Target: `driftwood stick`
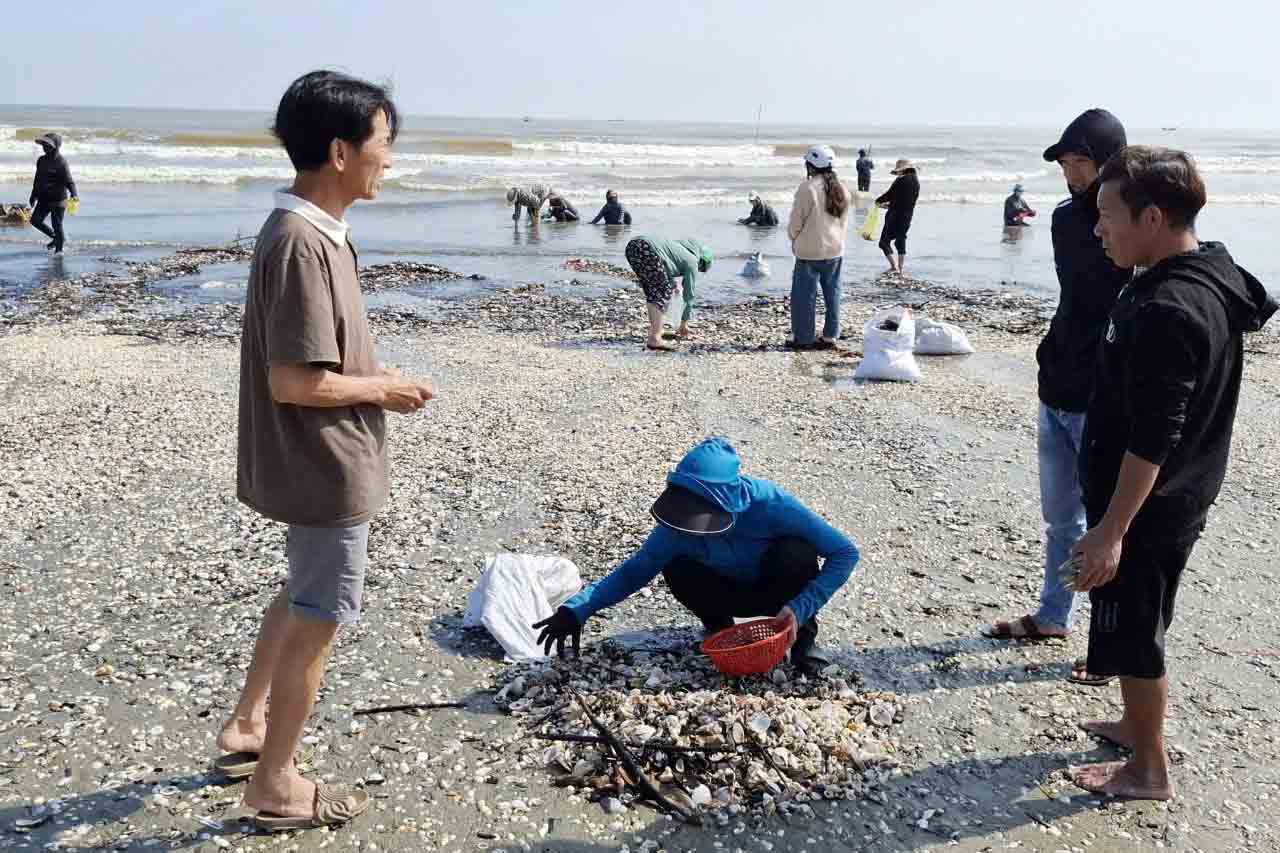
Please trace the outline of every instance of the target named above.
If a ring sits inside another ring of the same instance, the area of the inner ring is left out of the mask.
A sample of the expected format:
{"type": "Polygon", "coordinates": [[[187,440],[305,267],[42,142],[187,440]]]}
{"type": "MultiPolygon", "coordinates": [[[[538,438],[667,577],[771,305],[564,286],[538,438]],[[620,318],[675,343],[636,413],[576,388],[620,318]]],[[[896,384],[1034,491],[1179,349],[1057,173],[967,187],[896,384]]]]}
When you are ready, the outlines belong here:
{"type": "Polygon", "coordinates": [[[369,715],[373,714],[420,710],[449,709],[462,709],[466,707],[465,703],[454,701],[417,703],[366,708],[353,711],[353,716],[369,715]]]}
{"type": "Polygon", "coordinates": [[[687,810],[668,799],[653,783],[641,769],[639,765],[623,744],[595,715],[583,697],[570,687],[566,685],[570,693],[582,708],[588,719],[617,757],[625,770],[636,782],[641,791],[651,800],[670,812],[678,816],[688,825],[702,826],[701,816],[696,812],[687,810]]]}

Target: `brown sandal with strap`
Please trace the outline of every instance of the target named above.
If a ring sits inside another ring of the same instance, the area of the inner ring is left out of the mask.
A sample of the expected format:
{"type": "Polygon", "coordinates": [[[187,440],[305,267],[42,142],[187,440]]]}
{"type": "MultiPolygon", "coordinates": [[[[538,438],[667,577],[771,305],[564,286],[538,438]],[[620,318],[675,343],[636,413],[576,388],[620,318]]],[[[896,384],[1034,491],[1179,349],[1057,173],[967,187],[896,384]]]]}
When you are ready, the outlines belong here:
{"type": "Polygon", "coordinates": [[[1056,639],[1061,639],[1066,635],[1058,634],[1051,634],[1043,632],[1033,618],[1029,615],[1025,615],[1014,622],[998,621],[992,626],[986,626],[983,630],[983,635],[992,639],[1014,640],[1035,642],[1056,639]],[[1013,632],[1013,625],[1019,625],[1025,633],[1017,634],[1013,632]]]}
{"type": "Polygon", "coordinates": [[[340,825],[349,821],[366,811],[370,804],[369,795],[363,791],[354,791],[346,793],[317,782],[313,804],[313,814],[309,817],[287,817],[259,811],[253,818],[255,825],[269,833],[340,825]]]}

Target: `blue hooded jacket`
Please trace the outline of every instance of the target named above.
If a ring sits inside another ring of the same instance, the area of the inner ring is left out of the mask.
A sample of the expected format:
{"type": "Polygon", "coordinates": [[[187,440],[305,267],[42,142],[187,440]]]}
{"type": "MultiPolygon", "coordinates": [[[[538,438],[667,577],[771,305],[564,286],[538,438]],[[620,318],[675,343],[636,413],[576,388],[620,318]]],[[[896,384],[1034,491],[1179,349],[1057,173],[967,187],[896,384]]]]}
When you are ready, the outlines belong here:
{"type": "MultiPolygon", "coordinates": [[[[773,540],[794,536],[812,544],[824,561],[820,573],[789,604],[800,625],[808,622],[849,578],[860,557],[854,543],[794,497],[770,481],[738,475],[734,483],[714,482],[688,474],[684,462],[668,477],[669,482],[700,494],[734,516],[734,525],[724,534],[703,536],[681,533],[661,524],[655,527],[639,551],[601,580],[591,584],[564,603],[582,624],[591,615],[623,600],[653,580],[673,559],[688,557],[734,584],[753,583],[761,576],[760,560],[773,540]]],[[[690,454],[734,450],[722,439],[710,439],[696,446],[690,454]]]]}

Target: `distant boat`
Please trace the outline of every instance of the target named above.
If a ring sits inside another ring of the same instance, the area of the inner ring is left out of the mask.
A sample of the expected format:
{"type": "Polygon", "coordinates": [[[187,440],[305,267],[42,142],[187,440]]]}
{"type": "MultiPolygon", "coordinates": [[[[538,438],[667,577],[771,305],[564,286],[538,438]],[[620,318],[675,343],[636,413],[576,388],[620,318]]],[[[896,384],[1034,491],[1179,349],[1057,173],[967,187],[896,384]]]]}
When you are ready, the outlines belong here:
{"type": "Polygon", "coordinates": [[[525,123],[530,123],[532,120],[530,116],[524,116],[522,120],[525,123]]]}
{"type": "Polygon", "coordinates": [[[1177,130],[1177,127],[1162,127],[1161,130],[1165,132],[1173,132],[1177,130]]]}

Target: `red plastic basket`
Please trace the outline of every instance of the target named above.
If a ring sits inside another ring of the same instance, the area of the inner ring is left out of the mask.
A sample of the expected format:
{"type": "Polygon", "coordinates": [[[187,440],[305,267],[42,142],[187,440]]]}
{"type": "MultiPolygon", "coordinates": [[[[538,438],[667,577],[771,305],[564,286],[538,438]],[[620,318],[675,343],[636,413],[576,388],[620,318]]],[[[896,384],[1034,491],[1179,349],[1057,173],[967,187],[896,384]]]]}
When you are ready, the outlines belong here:
{"type": "Polygon", "coordinates": [[[788,650],[787,637],[788,620],[772,617],[735,625],[717,632],[704,640],[701,645],[701,651],[710,658],[714,666],[724,675],[734,677],[762,674],[769,671],[781,661],[788,650]]]}

